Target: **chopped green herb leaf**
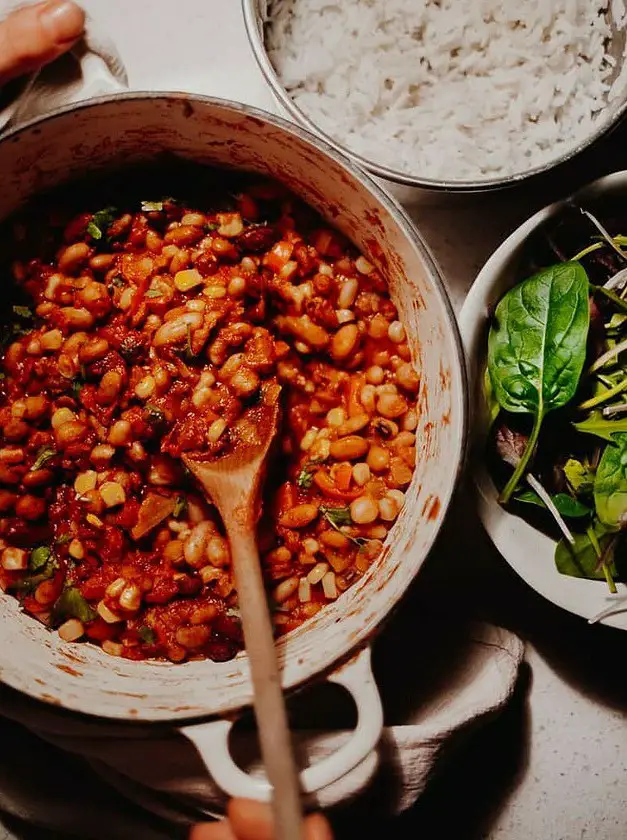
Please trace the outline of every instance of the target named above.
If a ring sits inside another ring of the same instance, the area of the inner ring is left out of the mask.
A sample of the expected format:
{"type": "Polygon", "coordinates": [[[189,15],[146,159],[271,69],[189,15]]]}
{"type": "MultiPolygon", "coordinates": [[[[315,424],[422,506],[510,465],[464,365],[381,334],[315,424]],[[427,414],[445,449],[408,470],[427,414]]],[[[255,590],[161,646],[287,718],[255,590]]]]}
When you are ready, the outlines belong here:
{"type": "Polygon", "coordinates": [[[29,560],[29,568],[33,571],[37,571],[46,565],[52,554],[51,549],[47,546],[39,546],[32,551],[29,560]]]}
{"type": "Polygon", "coordinates": [[[34,317],[33,313],[28,307],[24,306],[20,306],[14,305],[12,308],[14,313],[19,317],[30,320],[34,317]]]}
{"type": "Polygon", "coordinates": [[[153,645],[157,638],[155,631],[151,628],[147,626],[142,626],[137,631],[140,638],[145,644],[149,645],[153,645]]]}
{"type": "Polygon", "coordinates": [[[298,475],[297,480],[297,484],[299,488],[304,489],[309,489],[313,482],[314,472],[308,465],[302,469],[298,475]]]}
{"type": "Polygon", "coordinates": [[[145,297],[148,298],[157,298],[162,296],[162,294],[159,290],[155,289],[150,289],[145,292],[145,297]]]}
{"type": "Polygon", "coordinates": [[[67,533],[60,536],[56,539],[56,544],[59,545],[63,545],[68,543],[72,541],[73,537],[72,533],[67,533]]]}
{"type": "Polygon", "coordinates": [[[142,201],[141,206],[142,212],[159,212],[163,211],[163,201],[142,201]]]}
{"type": "Polygon", "coordinates": [[[205,229],[210,232],[213,231],[217,230],[220,226],[220,225],[214,222],[207,222],[205,225],[205,229]]]}
{"type": "Polygon", "coordinates": [[[147,415],[147,421],[152,425],[162,424],[165,420],[165,416],[162,410],[156,406],[150,403],[147,403],[144,408],[147,415]]]}
{"type": "Polygon", "coordinates": [[[51,554],[46,563],[37,574],[31,574],[21,580],[11,588],[23,594],[29,594],[35,591],[39,584],[52,578],[58,568],[55,557],[51,554]]]}
{"type": "Polygon", "coordinates": [[[97,613],[89,604],[77,588],[68,585],[63,591],[61,595],[54,605],[52,612],[52,618],[53,624],[57,624],[68,618],[76,618],[83,622],[89,622],[93,620],[97,617],[97,613]]]}
{"type": "Polygon", "coordinates": [[[43,446],[39,451],[35,460],[30,470],[32,472],[39,470],[51,459],[57,454],[54,448],[47,446],[43,446]]]}
{"type": "Polygon", "coordinates": [[[352,525],[352,520],[349,507],[348,506],[340,507],[336,507],[320,506],[320,512],[334,528],[338,528],[342,526],[352,525]]]}
{"type": "Polygon", "coordinates": [[[94,240],[100,240],[107,235],[108,229],[115,219],[117,212],[117,208],[109,207],[95,213],[91,221],[87,227],[87,231],[94,240]]]}
{"type": "Polygon", "coordinates": [[[174,507],[173,514],[174,518],[179,518],[186,514],[187,510],[187,500],[185,496],[180,495],[176,497],[175,507],[174,507]]]}
{"type": "Polygon", "coordinates": [[[123,288],[126,284],[126,283],[123,277],[119,275],[116,275],[111,281],[112,285],[118,288],[123,288]]]}

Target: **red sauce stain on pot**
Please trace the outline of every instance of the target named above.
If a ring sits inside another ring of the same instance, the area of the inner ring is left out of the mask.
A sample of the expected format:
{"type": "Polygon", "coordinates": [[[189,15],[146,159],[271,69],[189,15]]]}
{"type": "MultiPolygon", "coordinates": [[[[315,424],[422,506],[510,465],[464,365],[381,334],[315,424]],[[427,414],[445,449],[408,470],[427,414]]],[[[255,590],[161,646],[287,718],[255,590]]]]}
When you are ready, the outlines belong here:
{"type": "Polygon", "coordinates": [[[61,705],[61,701],[54,696],[43,692],[40,696],[40,699],[51,704],[59,706],[61,705]]]}
{"type": "Polygon", "coordinates": [[[441,509],[441,503],[438,497],[430,495],[425,501],[422,511],[422,515],[431,521],[437,519],[441,509]]]}
{"type": "Polygon", "coordinates": [[[82,672],[76,670],[68,665],[56,665],[55,667],[60,670],[72,676],[79,677],[83,676],[82,672]]]}

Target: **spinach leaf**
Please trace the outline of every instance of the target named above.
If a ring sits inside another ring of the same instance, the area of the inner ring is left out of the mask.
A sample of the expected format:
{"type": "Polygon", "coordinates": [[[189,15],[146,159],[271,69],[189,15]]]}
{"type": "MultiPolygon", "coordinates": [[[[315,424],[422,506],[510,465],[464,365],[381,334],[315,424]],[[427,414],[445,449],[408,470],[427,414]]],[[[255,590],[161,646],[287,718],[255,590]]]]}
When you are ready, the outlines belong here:
{"type": "Polygon", "coordinates": [[[21,306],[15,305],[12,307],[14,314],[23,319],[30,320],[34,319],[33,312],[26,306],[21,306]]]}
{"type": "Polygon", "coordinates": [[[77,588],[68,585],[63,591],[55,603],[52,612],[52,618],[53,624],[57,624],[68,618],[76,618],[83,622],[89,622],[93,620],[97,617],[97,613],[89,604],[77,588]]]}
{"type": "Polygon", "coordinates": [[[606,447],[602,455],[596,472],[594,488],[594,497],[597,514],[600,521],[609,528],[620,529],[626,524],[627,504],[627,433],[620,433],[615,435],[613,441],[615,445],[606,447]]]}
{"type": "Polygon", "coordinates": [[[585,420],[578,423],[573,424],[576,429],[582,433],[594,435],[611,443],[614,443],[613,436],[615,433],[627,432],[627,417],[620,419],[608,419],[604,418],[600,411],[593,411],[585,420]]]}
{"type": "MultiPolygon", "coordinates": [[[[559,493],[550,497],[561,516],[568,518],[582,518],[592,513],[591,509],[578,500],[565,493],[559,493]]],[[[527,490],[514,497],[516,501],[523,503],[530,504],[546,509],[546,505],[540,497],[533,491],[527,490]]]]}
{"type": "Polygon", "coordinates": [[[588,276],[580,264],[570,262],[547,268],[516,286],[502,298],[495,311],[495,322],[490,331],[488,342],[488,370],[495,397],[501,407],[510,412],[531,414],[534,418],[533,428],[524,453],[502,493],[499,501],[508,502],[525,472],[538,440],[542,422],[547,413],[567,404],[575,395],[585,360],[589,323],[588,276]]]}
{"type": "Polygon", "coordinates": [[[587,466],[578,460],[570,458],[563,467],[564,474],[569,485],[575,493],[584,495],[593,491],[594,483],[594,472],[587,466]]]}
{"type": "Polygon", "coordinates": [[[500,406],[495,396],[488,368],[486,365],[483,380],[483,391],[486,408],[487,410],[488,428],[491,428],[497,418],[500,411],[500,406]]]}
{"type": "Polygon", "coordinates": [[[87,231],[93,240],[100,240],[106,237],[109,228],[115,219],[117,213],[117,209],[113,207],[109,207],[96,212],[87,226],[87,231]]]}
{"type": "Polygon", "coordinates": [[[575,542],[572,546],[564,540],[557,543],[555,553],[555,562],[557,570],[562,574],[573,577],[595,580],[602,580],[607,579],[608,575],[612,578],[618,575],[614,560],[614,550],[617,536],[607,531],[600,523],[596,523],[594,529],[590,528],[586,533],[575,535],[575,542]]]}

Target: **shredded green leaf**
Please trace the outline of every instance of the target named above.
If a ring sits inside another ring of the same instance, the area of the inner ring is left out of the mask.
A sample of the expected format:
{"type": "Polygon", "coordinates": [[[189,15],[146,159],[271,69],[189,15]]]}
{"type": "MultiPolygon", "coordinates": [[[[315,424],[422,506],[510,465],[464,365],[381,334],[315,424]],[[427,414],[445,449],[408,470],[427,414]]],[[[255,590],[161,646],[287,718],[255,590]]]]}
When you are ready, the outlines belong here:
{"type": "Polygon", "coordinates": [[[28,307],[15,305],[12,308],[14,313],[19,317],[29,320],[33,319],[34,316],[32,311],[28,307]]]}
{"type": "Polygon", "coordinates": [[[55,603],[52,612],[52,621],[54,625],[57,625],[67,618],[76,618],[83,622],[88,622],[92,621],[97,617],[97,613],[89,604],[77,588],[68,585],[63,591],[61,595],[55,603]]]}
{"type": "Polygon", "coordinates": [[[52,554],[50,547],[46,546],[40,546],[32,550],[29,560],[29,568],[33,571],[37,571],[45,566],[48,562],[52,554]]]}
{"type": "Polygon", "coordinates": [[[146,291],[144,296],[147,298],[157,298],[162,296],[162,294],[159,290],[155,289],[150,289],[146,291]]]}
{"type": "Polygon", "coordinates": [[[126,284],[126,283],[123,277],[119,275],[116,275],[111,281],[112,285],[118,288],[123,288],[126,284]]]}
{"type": "Polygon", "coordinates": [[[175,506],[172,514],[175,518],[179,518],[186,514],[188,505],[187,504],[187,500],[185,496],[180,495],[176,497],[175,506]]]}
{"type": "Polygon", "coordinates": [[[140,638],[145,644],[150,645],[154,644],[157,638],[155,631],[151,628],[147,626],[142,626],[137,631],[140,638]]]}
{"type": "Polygon", "coordinates": [[[43,446],[39,451],[35,460],[29,471],[33,472],[39,470],[51,459],[57,454],[54,448],[47,446],[43,446]]]}
{"type": "Polygon", "coordinates": [[[109,227],[115,219],[117,213],[117,209],[113,207],[109,207],[96,212],[87,227],[87,231],[94,240],[101,240],[107,235],[109,227]]]}
{"type": "Polygon", "coordinates": [[[297,479],[297,484],[299,488],[304,489],[309,489],[313,482],[315,471],[311,469],[311,466],[305,466],[299,473],[297,479]]]}
{"type": "Polygon", "coordinates": [[[59,545],[63,545],[68,543],[72,541],[73,537],[72,533],[67,533],[60,536],[56,539],[56,544],[59,545]]]}
{"type": "Polygon", "coordinates": [[[338,528],[341,526],[347,526],[352,524],[352,519],[349,506],[339,507],[320,506],[320,512],[334,528],[338,528]]]}
{"type": "Polygon", "coordinates": [[[142,201],[141,206],[142,212],[159,212],[163,211],[163,201],[142,201]]]}
{"type": "Polygon", "coordinates": [[[165,415],[161,409],[151,403],[147,403],[144,408],[147,415],[148,422],[152,425],[156,425],[165,422],[165,415]]]}

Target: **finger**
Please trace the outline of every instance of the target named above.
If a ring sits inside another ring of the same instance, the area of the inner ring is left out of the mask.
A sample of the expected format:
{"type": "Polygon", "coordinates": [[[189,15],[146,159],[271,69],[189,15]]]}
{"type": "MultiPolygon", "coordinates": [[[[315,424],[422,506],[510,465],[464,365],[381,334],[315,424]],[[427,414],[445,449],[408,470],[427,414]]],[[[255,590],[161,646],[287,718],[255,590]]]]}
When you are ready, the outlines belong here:
{"type": "MultiPolygon", "coordinates": [[[[251,800],[241,799],[234,799],[229,804],[228,809],[229,821],[238,840],[275,840],[272,811],[269,805],[251,800]]],[[[307,817],[304,822],[305,830],[305,840],[334,840],[329,823],[323,815],[318,813],[307,817]]]]}
{"type": "Polygon", "coordinates": [[[305,821],[305,836],[306,840],[333,840],[333,836],[329,822],[321,813],[316,813],[309,816],[305,821]]]}
{"type": "Polygon", "coordinates": [[[84,30],[85,14],[81,8],[68,0],[48,0],[48,2],[27,6],[12,13],[5,20],[0,22],[0,84],[19,75],[30,72],[52,61],[65,52],[78,40],[84,30]]]}
{"type": "Polygon", "coordinates": [[[269,805],[257,801],[245,799],[234,799],[229,802],[228,809],[229,821],[238,840],[274,840],[274,829],[272,812],[269,805]]]}
{"type": "Polygon", "coordinates": [[[227,820],[219,822],[194,826],[190,833],[189,840],[238,840],[236,836],[233,832],[227,820]]]}

